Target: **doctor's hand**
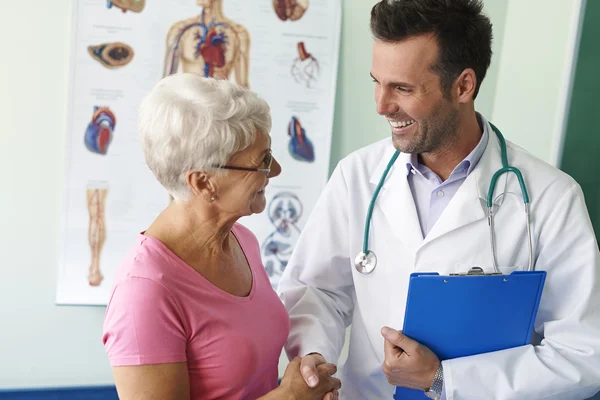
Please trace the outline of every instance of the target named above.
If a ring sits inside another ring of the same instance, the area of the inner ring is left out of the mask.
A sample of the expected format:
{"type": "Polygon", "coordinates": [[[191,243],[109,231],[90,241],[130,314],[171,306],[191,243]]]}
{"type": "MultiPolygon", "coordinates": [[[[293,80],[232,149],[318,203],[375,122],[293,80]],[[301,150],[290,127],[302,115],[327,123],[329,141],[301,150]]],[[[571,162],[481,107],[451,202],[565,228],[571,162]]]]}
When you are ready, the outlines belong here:
{"type": "MultiPolygon", "coordinates": [[[[318,366],[326,363],[325,358],[321,354],[317,353],[310,353],[301,358],[300,370],[306,384],[310,387],[316,387],[319,383],[319,377],[318,366]]],[[[337,391],[335,391],[325,396],[323,400],[335,400],[337,397],[337,391]]]]}
{"type": "Polygon", "coordinates": [[[384,346],[385,359],[382,368],[390,384],[414,389],[425,390],[431,387],[437,370],[440,364],[438,357],[428,348],[409,338],[401,332],[388,327],[385,327],[380,331],[385,339],[384,346]]]}
{"type": "MultiPolygon", "coordinates": [[[[296,357],[288,364],[277,393],[278,397],[273,397],[273,399],[282,399],[280,398],[299,400],[338,400],[338,395],[337,391],[341,386],[340,380],[331,376],[337,372],[337,368],[334,364],[328,363],[321,363],[316,367],[318,382],[315,386],[309,387],[304,378],[301,372],[301,361],[300,357],[296,357]]],[[[271,398],[264,398],[266,400],[271,398]]]]}

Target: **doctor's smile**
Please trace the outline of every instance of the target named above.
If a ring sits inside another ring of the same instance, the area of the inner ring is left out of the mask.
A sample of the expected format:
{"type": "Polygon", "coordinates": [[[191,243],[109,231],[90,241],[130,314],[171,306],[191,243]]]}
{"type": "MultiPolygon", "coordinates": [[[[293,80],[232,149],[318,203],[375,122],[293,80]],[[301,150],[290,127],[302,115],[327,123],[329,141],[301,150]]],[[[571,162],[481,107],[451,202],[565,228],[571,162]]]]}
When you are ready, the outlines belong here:
{"type": "Polygon", "coordinates": [[[394,120],[388,119],[389,124],[392,128],[392,133],[399,135],[407,134],[415,131],[418,127],[416,121],[411,119],[405,120],[394,120]]]}

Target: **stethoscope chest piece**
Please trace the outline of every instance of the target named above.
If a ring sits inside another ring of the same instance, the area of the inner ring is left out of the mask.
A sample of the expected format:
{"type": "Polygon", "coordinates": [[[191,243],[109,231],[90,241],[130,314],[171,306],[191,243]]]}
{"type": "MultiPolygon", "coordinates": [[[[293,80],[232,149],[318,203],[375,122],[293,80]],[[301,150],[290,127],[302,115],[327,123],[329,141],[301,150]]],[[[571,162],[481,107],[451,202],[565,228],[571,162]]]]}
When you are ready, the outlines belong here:
{"type": "Polygon", "coordinates": [[[377,264],[377,259],[375,254],[371,251],[367,251],[367,253],[361,252],[356,256],[355,261],[355,267],[357,271],[363,274],[370,274],[375,268],[377,264]]]}

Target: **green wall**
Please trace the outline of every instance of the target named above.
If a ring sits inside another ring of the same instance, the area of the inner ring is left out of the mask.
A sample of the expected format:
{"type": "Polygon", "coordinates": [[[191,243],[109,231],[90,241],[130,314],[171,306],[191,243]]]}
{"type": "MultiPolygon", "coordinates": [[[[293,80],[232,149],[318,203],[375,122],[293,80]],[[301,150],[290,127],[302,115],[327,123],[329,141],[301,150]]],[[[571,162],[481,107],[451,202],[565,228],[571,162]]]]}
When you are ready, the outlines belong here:
{"type": "Polygon", "coordinates": [[[576,179],[583,189],[597,239],[600,239],[600,101],[598,97],[600,90],[600,49],[598,45],[600,38],[600,0],[588,0],[586,5],[581,34],[579,53],[576,65],[571,103],[565,135],[561,169],[576,179]]]}

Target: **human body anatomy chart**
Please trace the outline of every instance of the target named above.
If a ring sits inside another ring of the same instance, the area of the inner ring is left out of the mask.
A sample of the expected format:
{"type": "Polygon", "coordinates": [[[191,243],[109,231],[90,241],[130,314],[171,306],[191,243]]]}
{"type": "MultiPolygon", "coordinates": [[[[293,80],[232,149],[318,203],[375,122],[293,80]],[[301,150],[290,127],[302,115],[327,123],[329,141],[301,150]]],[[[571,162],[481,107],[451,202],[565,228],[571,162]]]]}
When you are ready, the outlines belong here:
{"type": "Polygon", "coordinates": [[[217,79],[228,79],[257,92],[270,103],[273,119],[272,150],[283,168],[283,173],[271,182],[267,190],[268,205],[264,213],[243,218],[240,222],[250,228],[258,238],[264,265],[275,288],[302,228],[328,178],[338,61],[341,18],[341,0],[82,0],[74,3],[69,106],[63,213],[59,254],[57,304],[106,305],[115,272],[138,236],[169,203],[169,197],[145,165],[136,134],[137,110],[141,99],[162,77],[180,72],[191,72],[217,79]]]}

